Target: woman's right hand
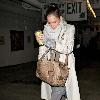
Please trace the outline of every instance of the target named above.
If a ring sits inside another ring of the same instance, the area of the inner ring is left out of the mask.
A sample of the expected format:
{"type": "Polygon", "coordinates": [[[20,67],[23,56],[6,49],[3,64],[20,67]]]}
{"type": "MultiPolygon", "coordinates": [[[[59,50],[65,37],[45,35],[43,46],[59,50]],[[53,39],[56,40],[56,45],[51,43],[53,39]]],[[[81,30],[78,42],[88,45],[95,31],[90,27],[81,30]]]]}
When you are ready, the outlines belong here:
{"type": "Polygon", "coordinates": [[[38,34],[40,35],[35,34],[37,42],[41,45],[41,43],[42,45],[44,41],[44,37],[43,34],[38,34]]]}

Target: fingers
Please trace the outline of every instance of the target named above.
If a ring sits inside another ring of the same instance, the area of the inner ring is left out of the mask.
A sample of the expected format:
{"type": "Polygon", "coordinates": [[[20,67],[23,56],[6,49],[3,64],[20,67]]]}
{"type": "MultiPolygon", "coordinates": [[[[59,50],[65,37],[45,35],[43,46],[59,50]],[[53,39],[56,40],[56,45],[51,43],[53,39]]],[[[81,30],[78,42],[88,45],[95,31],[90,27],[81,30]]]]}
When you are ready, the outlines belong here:
{"type": "Polygon", "coordinates": [[[43,34],[36,36],[36,39],[39,40],[43,40],[43,34]]]}
{"type": "Polygon", "coordinates": [[[36,37],[40,40],[43,40],[44,39],[43,34],[40,35],[36,37]]]}
{"type": "Polygon", "coordinates": [[[44,38],[43,34],[39,34],[41,35],[35,35],[36,37],[37,42],[39,43],[39,42],[44,40],[44,38]]]}

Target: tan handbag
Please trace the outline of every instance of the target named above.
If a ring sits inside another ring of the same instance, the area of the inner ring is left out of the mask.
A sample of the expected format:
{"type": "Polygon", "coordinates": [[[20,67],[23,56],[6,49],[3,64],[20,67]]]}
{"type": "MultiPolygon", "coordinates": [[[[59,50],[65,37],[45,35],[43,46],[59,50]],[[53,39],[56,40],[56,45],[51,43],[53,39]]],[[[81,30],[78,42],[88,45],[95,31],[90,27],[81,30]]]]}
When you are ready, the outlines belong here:
{"type": "Polygon", "coordinates": [[[56,52],[58,51],[48,49],[38,61],[37,63],[36,76],[42,80],[43,81],[51,85],[52,86],[64,86],[66,81],[69,74],[69,69],[67,64],[68,60],[68,56],[66,54],[66,62],[67,60],[66,64],[65,64],[61,62],[59,62],[59,52],[56,52]],[[51,55],[50,60],[45,59],[44,56],[50,51],[51,52],[50,55],[51,55]]]}

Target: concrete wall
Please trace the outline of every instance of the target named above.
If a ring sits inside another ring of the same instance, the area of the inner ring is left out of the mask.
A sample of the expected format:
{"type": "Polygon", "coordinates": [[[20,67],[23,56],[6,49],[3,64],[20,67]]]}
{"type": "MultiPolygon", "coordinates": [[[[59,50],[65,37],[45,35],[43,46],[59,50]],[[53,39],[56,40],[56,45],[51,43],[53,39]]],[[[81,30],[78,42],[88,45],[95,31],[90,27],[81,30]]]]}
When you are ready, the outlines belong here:
{"type": "Polygon", "coordinates": [[[17,5],[13,3],[12,3],[8,0],[1,0],[0,3],[0,36],[4,36],[5,43],[2,45],[0,45],[0,67],[11,65],[20,64],[20,63],[24,63],[28,62],[33,61],[36,55],[34,57],[34,50],[37,51],[34,48],[34,40],[33,36],[34,32],[36,29],[41,20],[41,13],[38,11],[30,10],[32,11],[28,10],[25,10],[25,9],[20,6],[22,5],[17,5]],[[10,34],[10,30],[23,31],[24,31],[24,50],[15,51],[11,51],[11,45],[10,34]],[[28,44],[27,37],[30,36],[31,38],[31,42],[29,43],[28,44]]]}

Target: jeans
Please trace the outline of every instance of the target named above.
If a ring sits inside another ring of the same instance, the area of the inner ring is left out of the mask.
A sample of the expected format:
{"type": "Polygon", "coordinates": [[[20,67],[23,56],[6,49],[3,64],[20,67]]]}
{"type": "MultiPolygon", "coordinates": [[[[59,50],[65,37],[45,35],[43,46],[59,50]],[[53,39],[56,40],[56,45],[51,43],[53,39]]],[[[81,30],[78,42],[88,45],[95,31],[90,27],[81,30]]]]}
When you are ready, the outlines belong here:
{"type": "Polygon", "coordinates": [[[66,93],[66,87],[65,86],[63,87],[51,87],[52,89],[51,100],[65,100],[66,96],[67,96],[66,93]]]}

